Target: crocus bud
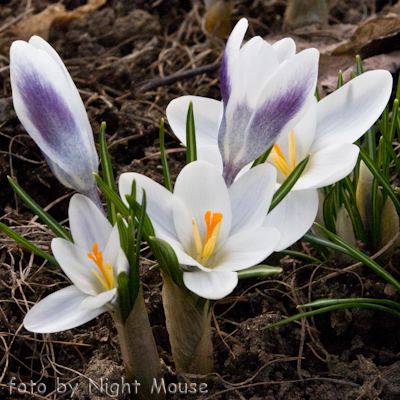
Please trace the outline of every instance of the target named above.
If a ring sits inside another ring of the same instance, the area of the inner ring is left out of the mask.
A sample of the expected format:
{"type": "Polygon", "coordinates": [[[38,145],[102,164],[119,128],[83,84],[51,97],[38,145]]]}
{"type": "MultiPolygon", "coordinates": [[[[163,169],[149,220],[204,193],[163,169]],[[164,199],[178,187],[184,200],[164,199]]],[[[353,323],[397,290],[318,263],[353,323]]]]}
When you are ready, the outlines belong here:
{"type": "Polygon", "coordinates": [[[94,143],[92,130],[82,100],[72,79],[61,59],[55,50],[44,40],[37,36],[33,36],[28,43],[23,41],[16,41],[12,44],[10,52],[10,73],[14,107],[18,117],[29,134],[39,147],[54,174],[61,183],[89,197],[95,204],[101,208],[101,204],[97,191],[96,181],[93,174],[98,172],[98,158],[94,143]]]}

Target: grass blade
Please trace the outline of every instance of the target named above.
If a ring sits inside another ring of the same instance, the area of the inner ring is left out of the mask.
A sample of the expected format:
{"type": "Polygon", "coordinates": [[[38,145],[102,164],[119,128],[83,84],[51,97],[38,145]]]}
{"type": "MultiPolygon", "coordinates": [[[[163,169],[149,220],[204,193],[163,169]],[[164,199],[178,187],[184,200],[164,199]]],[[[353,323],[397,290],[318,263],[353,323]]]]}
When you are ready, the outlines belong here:
{"type": "Polygon", "coordinates": [[[64,238],[70,242],[74,242],[70,234],[51,216],[30,197],[12,178],[8,176],[8,180],[10,184],[15,192],[22,200],[41,220],[44,223],[52,230],[57,237],[64,238]]]}
{"type": "Polygon", "coordinates": [[[343,240],[339,237],[320,225],[315,223],[334,243],[346,250],[346,254],[348,254],[363,263],[370,268],[379,275],[384,278],[387,282],[391,284],[400,292],[400,282],[398,281],[389,273],[378,264],[363,253],[352,246],[343,240]]]}
{"type": "Polygon", "coordinates": [[[186,154],[186,163],[189,164],[189,163],[197,160],[196,140],[195,135],[195,129],[193,109],[193,104],[194,103],[190,102],[187,115],[186,128],[187,151],[186,154]]]}
{"type": "MultiPolygon", "coordinates": [[[[111,162],[110,157],[107,146],[106,137],[105,138],[106,123],[102,122],[100,129],[99,137],[100,153],[100,157],[103,176],[103,179],[110,189],[116,192],[116,188],[115,184],[114,175],[111,162]]],[[[109,221],[113,226],[117,220],[117,215],[114,203],[112,203],[109,197],[106,198],[107,204],[107,213],[109,221]]]]}
{"type": "Polygon", "coordinates": [[[164,120],[162,117],[159,130],[159,138],[161,157],[161,161],[163,169],[164,182],[164,186],[171,192],[173,192],[173,187],[171,179],[167,160],[165,152],[165,148],[164,143],[165,145],[164,136],[164,120]]]}
{"type": "Polygon", "coordinates": [[[54,265],[59,267],[59,265],[55,258],[49,254],[45,252],[28,240],[24,238],[10,228],[6,225],[0,222],[0,230],[2,230],[5,234],[30,251],[46,259],[52,263],[54,265]]]}
{"type": "Polygon", "coordinates": [[[275,193],[272,200],[269,211],[270,212],[278,205],[289,192],[295,184],[300,177],[306,166],[309,160],[310,156],[307,156],[304,160],[300,162],[286,179],[284,183],[281,186],[275,193]]]}

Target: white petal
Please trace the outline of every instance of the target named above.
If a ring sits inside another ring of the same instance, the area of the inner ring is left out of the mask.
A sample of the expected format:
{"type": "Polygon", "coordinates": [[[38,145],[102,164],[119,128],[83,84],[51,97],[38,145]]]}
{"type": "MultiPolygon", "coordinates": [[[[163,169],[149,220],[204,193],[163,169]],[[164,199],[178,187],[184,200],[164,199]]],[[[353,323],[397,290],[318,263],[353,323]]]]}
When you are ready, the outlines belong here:
{"type": "Polygon", "coordinates": [[[233,92],[226,110],[227,115],[238,107],[243,103],[252,108],[256,107],[257,100],[266,84],[271,78],[279,67],[279,63],[274,50],[270,44],[265,41],[260,37],[252,37],[240,50],[237,62],[238,73],[237,80],[233,82],[233,92]],[[234,104],[233,99],[235,99],[240,105],[234,104]]]}
{"type": "MultiPolygon", "coordinates": [[[[109,262],[112,267],[116,267],[117,259],[121,250],[120,238],[117,223],[112,230],[105,248],[99,248],[99,251],[103,251],[102,252],[104,262],[109,262]]],[[[118,269],[114,268],[114,272],[118,269]]]]}
{"type": "Polygon", "coordinates": [[[104,251],[112,230],[112,226],[105,216],[89,198],[79,194],[75,194],[71,199],[69,207],[69,216],[71,232],[74,242],[74,244],[82,248],[87,252],[91,252],[94,244],[96,242],[100,251],[104,251]]]}
{"type": "Polygon", "coordinates": [[[140,204],[142,203],[143,193],[142,189],[145,189],[147,202],[146,211],[152,223],[154,228],[162,232],[166,235],[175,239],[177,239],[173,218],[172,201],[173,203],[173,194],[167,189],[146,176],[136,173],[125,173],[120,176],[119,183],[119,189],[120,195],[125,204],[128,205],[125,196],[126,194],[130,195],[132,187],[133,179],[136,183],[136,199],[140,204]]]}
{"type": "Polygon", "coordinates": [[[223,167],[222,162],[222,158],[217,145],[216,144],[214,145],[198,147],[197,148],[197,159],[203,161],[207,162],[213,165],[221,172],[223,167]]]}
{"type": "Polygon", "coordinates": [[[184,272],[183,277],[184,282],[187,288],[196,294],[204,298],[215,300],[223,298],[232,292],[238,283],[238,277],[236,272],[221,272],[211,271],[209,272],[200,271],[196,272],[184,272]]]}
{"type": "Polygon", "coordinates": [[[328,147],[319,151],[311,157],[305,170],[302,175],[296,183],[292,190],[300,190],[305,189],[318,188],[326,186],[336,182],[342,179],[352,171],[356,163],[358,157],[359,151],[358,147],[354,145],[345,143],[328,147]]]}
{"type": "Polygon", "coordinates": [[[280,234],[278,230],[274,228],[259,227],[249,231],[243,231],[235,235],[231,236],[226,240],[221,248],[216,254],[210,266],[215,271],[238,271],[255,265],[264,260],[273,252],[280,238],[280,234]]]}
{"type": "Polygon", "coordinates": [[[273,44],[273,48],[278,58],[279,63],[289,60],[295,56],[296,49],[296,45],[293,39],[289,38],[285,38],[273,44]]]}
{"type": "Polygon", "coordinates": [[[56,238],[52,240],[51,247],[54,255],[64,272],[72,282],[75,285],[79,288],[79,290],[88,295],[94,296],[103,291],[104,289],[100,282],[91,270],[93,269],[97,270],[96,264],[87,256],[87,252],[83,249],[61,238],[56,238]]]}
{"type": "Polygon", "coordinates": [[[275,250],[276,251],[281,251],[287,248],[301,238],[311,227],[315,219],[318,209],[318,194],[316,189],[307,190],[291,191],[267,216],[263,226],[277,228],[281,234],[281,238],[275,250]]]}
{"type": "Polygon", "coordinates": [[[233,183],[228,189],[231,201],[232,213],[232,224],[230,236],[236,233],[261,226],[266,216],[275,190],[276,180],[276,169],[270,165],[266,164],[261,164],[256,167],[249,170],[233,183]]]}
{"type": "Polygon", "coordinates": [[[87,309],[97,309],[104,306],[107,302],[108,303],[115,297],[117,290],[116,288],[109,290],[99,294],[96,296],[89,296],[80,304],[80,308],[87,309]]]}
{"type": "Polygon", "coordinates": [[[237,79],[238,70],[237,65],[237,61],[239,54],[241,44],[248,26],[248,21],[243,17],[235,26],[230,35],[225,48],[221,64],[220,75],[220,88],[223,102],[226,107],[229,100],[234,83],[237,79]]]}
{"type": "Polygon", "coordinates": [[[212,145],[217,145],[217,138],[219,126],[223,115],[223,107],[222,102],[213,99],[195,96],[182,96],[171,101],[166,110],[168,121],[174,133],[181,142],[186,146],[186,123],[189,104],[193,102],[193,111],[195,124],[196,144],[198,147],[212,145]]]}
{"type": "Polygon", "coordinates": [[[197,161],[189,164],[183,168],[176,181],[174,193],[174,220],[176,231],[183,246],[188,253],[192,255],[195,248],[192,220],[194,218],[198,227],[201,238],[204,244],[206,233],[205,215],[209,210],[213,213],[222,213],[223,217],[217,245],[227,237],[230,231],[232,218],[230,200],[227,188],[220,172],[211,164],[201,161],[197,161]]]}
{"type": "Polygon", "coordinates": [[[392,88],[392,75],[387,71],[377,70],[367,72],[357,77],[320,101],[317,105],[317,128],[315,140],[310,151],[314,153],[334,144],[349,143],[353,143],[371,127],[381,114],[389,100],[392,88]]]}
{"type": "Polygon", "coordinates": [[[93,319],[107,310],[105,307],[94,309],[86,309],[80,308],[80,304],[87,298],[87,295],[81,292],[77,287],[72,285],[53,293],[42,300],[33,307],[24,318],[24,325],[27,330],[39,333],[53,333],[70,329],[81,325],[93,319]]]}

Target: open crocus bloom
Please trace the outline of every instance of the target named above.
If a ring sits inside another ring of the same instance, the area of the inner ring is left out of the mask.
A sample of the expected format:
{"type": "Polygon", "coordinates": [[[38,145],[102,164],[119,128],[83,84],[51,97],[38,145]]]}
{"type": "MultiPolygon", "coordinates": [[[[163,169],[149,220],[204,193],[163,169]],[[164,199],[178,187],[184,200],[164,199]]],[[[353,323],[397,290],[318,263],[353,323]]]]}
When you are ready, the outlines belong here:
{"type": "MultiPolygon", "coordinates": [[[[318,208],[318,199],[317,188],[329,185],[342,179],[350,173],[354,167],[359,153],[358,147],[352,144],[363,135],[381,114],[389,99],[392,87],[392,77],[388,71],[378,70],[364,73],[317,103],[315,98],[305,114],[292,130],[287,129],[278,139],[267,161],[271,165],[277,169],[277,187],[279,187],[296,165],[310,154],[310,159],[304,172],[289,194],[267,217],[265,224],[276,227],[281,233],[281,242],[277,247],[277,251],[284,249],[302,237],[314,221],[318,208]]],[[[215,111],[213,115],[207,103],[213,101],[215,110],[219,101],[187,96],[175,100],[168,105],[167,112],[169,122],[177,137],[185,144],[185,129],[183,123],[185,116],[179,118],[178,109],[182,113],[188,106],[190,101],[193,101],[198,159],[206,160],[222,170],[223,158],[218,149],[218,144],[215,111]]]]}
{"type": "Polygon", "coordinates": [[[334,183],[344,178],[354,169],[360,149],[352,143],[361,137],[373,124],[379,117],[389,100],[392,88],[392,76],[388,71],[378,70],[364,73],[317,103],[316,100],[302,120],[297,124],[295,128],[279,138],[268,158],[267,162],[276,167],[278,187],[282,183],[298,163],[310,155],[309,161],[302,175],[285,199],[268,215],[265,223],[269,226],[276,226],[287,241],[293,241],[295,233],[292,228],[294,219],[301,215],[304,219],[312,222],[315,218],[318,208],[318,196],[317,189],[334,183]]]}
{"type": "Polygon", "coordinates": [[[120,245],[119,233],[117,226],[112,227],[106,218],[90,199],[82,195],[76,194],[71,199],[69,211],[70,226],[74,244],[62,238],[53,239],[51,246],[54,255],[63,270],[73,284],[50,295],[35,305],[27,314],[24,320],[24,325],[27,330],[40,333],[52,333],[73,328],[89,321],[102,313],[115,307],[117,299],[117,278],[120,272],[128,270],[128,261],[120,245]]]}
{"type": "Polygon", "coordinates": [[[254,37],[240,48],[248,24],[246,19],[241,19],[230,35],[222,60],[220,79],[222,102],[211,99],[187,96],[172,100],[167,109],[168,120],[177,137],[184,143],[186,118],[189,101],[193,101],[196,133],[200,146],[214,145],[217,138],[219,150],[222,156],[223,172],[224,179],[229,186],[243,167],[253,161],[267,150],[281,133],[291,130],[307,110],[312,101],[317,79],[319,52],[315,49],[309,49],[295,55],[295,45],[292,39],[284,39],[272,46],[260,37],[254,37]]]}
{"type": "Polygon", "coordinates": [[[217,167],[202,161],[197,161],[189,164],[181,171],[176,181],[174,194],[149,178],[136,173],[127,173],[120,175],[119,188],[122,198],[131,193],[132,181],[136,181],[137,199],[141,203],[143,187],[147,196],[147,213],[154,227],[156,236],[168,242],[176,253],[179,262],[184,270],[183,277],[185,285],[194,293],[207,299],[219,299],[229,294],[236,287],[238,280],[237,271],[256,265],[272,253],[279,239],[279,233],[277,229],[262,226],[273,195],[276,179],[276,173],[273,167],[266,164],[258,166],[237,179],[228,189],[217,167]]]}
{"type": "Polygon", "coordinates": [[[98,158],[94,143],[92,130],[80,95],[59,55],[46,41],[37,36],[33,36],[28,42],[18,41],[13,42],[10,52],[10,73],[14,107],[19,119],[29,134],[41,150],[54,174],[61,183],[89,197],[101,208],[101,204],[97,192],[97,186],[93,174],[98,172],[98,158]]]}

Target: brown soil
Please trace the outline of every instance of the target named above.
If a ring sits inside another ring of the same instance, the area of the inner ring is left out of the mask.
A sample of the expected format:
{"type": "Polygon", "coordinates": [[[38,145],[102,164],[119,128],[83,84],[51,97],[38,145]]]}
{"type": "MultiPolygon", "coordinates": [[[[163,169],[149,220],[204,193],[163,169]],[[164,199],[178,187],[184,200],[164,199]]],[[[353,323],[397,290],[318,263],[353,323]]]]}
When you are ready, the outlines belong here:
{"type": "MultiPolygon", "coordinates": [[[[309,264],[276,254],[267,262],[284,267],[284,274],[268,279],[242,280],[231,296],[215,303],[213,326],[216,372],[207,378],[208,394],[171,394],[168,398],[275,400],[339,400],[400,399],[400,322],[392,315],[357,309],[338,311],[270,330],[261,329],[270,323],[297,312],[296,305],[324,297],[372,297],[399,300],[399,295],[369,270],[355,270],[324,281],[317,280],[333,271],[339,271],[344,266],[331,260],[328,264],[309,264]]],[[[173,98],[187,94],[219,98],[219,82],[217,69],[166,85],[140,86],[145,81],[219,62],[226,42],[204,33],[201,27],[204,11],[202,3],[176,0],[109,0],[103,7],[71,23],[52,23],[48,39],[64,60],[84,100],[96,138],[102,121],[107,121],[107,140],[116,176],[127,171],[138,171],[162,183],[163,179],[158,150],[158,126],[168,104],[173,98]]],[[[27,310],[40,299],[69,283],[61,270],[24,250],[1,234],[0,259],[0,384],[2,399],[71,398],[71,390],[62,395],[54,393],[56,381],[78,387],[74,395],[80,399],[105,399],[111,397],[88,387],[88,378],[106,383],[120,382],[123,372],[115,326],[107,313],[76,329],[52,335],[35,335],[24,330],[22,322],[27,310]],[[30,394],[9,393],[8,384],[13,377],[15,383],[32,381],[46,385],[46,393],[40,394],[36,385],[30,394]]],[[[66,221],[70,193],[51,174],[40,152],[18,121],[12,107],[8,62],[8,46],[18,35],[13,18],[20,16],[30,4],[35,15],[53,2],[46,0],[19,1],[0,0],[0,73],[2,80],[0,106],[0,220],[47,251],[53,236],[14,195],[5,177],[10,174],[43,208],[50,204],[50,213],[59,221],[66,221]],[[1,29],[8,22],[11,28],[1,29]]],[[[154,262],[151,254],[144,250],[142,272],[146,303],[168,385],[178,381],[170,351],[161,300],[161,280],[157,270],[148,271],[154,262]]],[[[273,0],[235,1],[233,21],[246,16],[250,21],[249,37],[256,34],[267,38],[282,34],[282,22],[286,1],[273,0]]],[[[338,0],[331,11],[331,29],[339,22],[358,23],[371,11],[372,1],[338,0]]],[[[174,179],[184,164],[185,153],[167,126],[166,142],[170,168],[174,179]]],[[[68,0],[63,3],[69,11],[86,3],[81,0],[68,0]]],[[[398,255],[387,263],[390,272],[397,276],[398,255]]],[[[390,1],[375,1],[378,12],[390,1]]],[[[311,251],[305,244],[299,243],[296,250],[311,251]]],[[[128,395],[120,393],[115,398],[124,399],[128,395]]]]}

